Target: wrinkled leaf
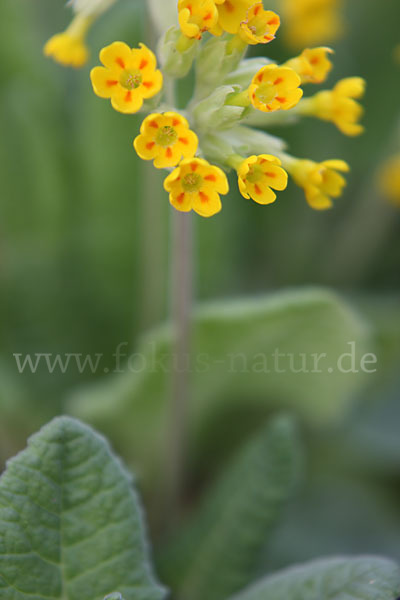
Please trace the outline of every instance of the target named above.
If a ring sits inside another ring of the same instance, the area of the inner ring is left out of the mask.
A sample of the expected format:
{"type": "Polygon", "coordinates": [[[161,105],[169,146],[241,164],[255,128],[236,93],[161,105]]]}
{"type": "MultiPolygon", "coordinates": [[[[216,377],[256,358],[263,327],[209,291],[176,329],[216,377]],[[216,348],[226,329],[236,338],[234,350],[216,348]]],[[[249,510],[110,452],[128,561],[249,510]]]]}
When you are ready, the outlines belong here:
{"type": "Polygon", "coordinates": [[[340,557],[321,560],[290,568],[268,577],[231,599],[234,600],[396,600],[400,593],[400,571],[397,565],[391,561],[376,557],[340,557]]]}
{"type": "Polygon", "coordinates": [[[199,512],[195,514],[175,541],[168,545],[162,565],[173,573],[179,573],[178,580],[173,582],[175,588],[181,590],[179,596],[191,600],[222,600],[253,580],[261,549],[266,543],[272,530],[280,516],[283,508],[294,487],[298,474],[299,446],[292,419],[282,417],[274,420],[251,440],[222,477],[206,496],[199,512]]]}
{"type": "Polygon", "coordinates": [[[10,461],[0,481],[0,600],[103,600],[104,596],[118,590],[126,600],[161,600],[165,593],[155,581],[151,572],[138,499],[132,490],[130,478],[110,450],[105,440],[86,426],[70,418],[62,417],[54,420],[29,440],[27,449],[10,461]]]}

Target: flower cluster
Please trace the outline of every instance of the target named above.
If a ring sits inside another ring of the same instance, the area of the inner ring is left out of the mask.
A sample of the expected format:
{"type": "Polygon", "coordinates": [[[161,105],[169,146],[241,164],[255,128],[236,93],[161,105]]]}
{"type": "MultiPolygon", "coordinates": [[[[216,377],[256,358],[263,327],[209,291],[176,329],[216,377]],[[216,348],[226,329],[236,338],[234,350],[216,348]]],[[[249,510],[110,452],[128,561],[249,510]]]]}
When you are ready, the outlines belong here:
{"type": "Polygon", "coordinates": [[[329,42],[335,39],[342,33],[344,26],[342,21],[341,10],[342,0],[281,0],[282,6],[282,13],[284,17],[286,25],[286,37],[288,42],[291,46],[300,48],[306,45],[313,45],[322,42],[329,42]]]}
{"type": "MultiPolygon", "coordinates": [[[[277,199],[276,191],[283,191],[288,185],[288,174],[304,191],[307,202],[314,209],[323,210],[332,206],[332,198],[339,197],[346,183],[341,173],[350,170],[343,160],[332,159],[319,162],[295,157],[287,153],[284,141],[270,135],[265,130],[277,124],[293,122],[307,115],[334,123],[345,135],[359,135],[363,129],[359,122],[363,110],[358,101],[364,91],[364,81],[356,76],[341,80],[332,89],[305,96],[303,87],[323,83],[332,69],[332,50],[325,46],[308,48],[281,65],[264,58],[246,58],[247,47],[273,42],[280,26],[280,17],[258,0],[178,0],[176,7],[176,25],[166,32],[159,46],[160,70],[155,54],[143,44],[134,49],[119,40],[102,49],[100,55],[101,66],[93,67],[90,77],[94,91],[99,97],[109,99],[114,109],[124,114],[147,113],[133,145],[139,157],[152,162],[157,169],[170,169],[164,185],[174,209],[186,212],[192,210],[205,218],[221,211],[221,196],[228,193],[227,171],[236,171],[239,190],[243,197],[262,205],[270,204],[277,199]],[[192,99],[185,108],[177,109],[173,91],[175,80],[186,76],[195,64],[195,82],[192,99]]],[[[77,40],[82,40],[83,25],[78,35],[67,34],[75,41],[62,44],[54,38],[48,42],[45,51],[67,64],[81,64],[85,54],[77,40]]],[[[114,0],[74,0],[101,10],[114,0]]],[[[318,0],[297,0],[296,11],[308,8],[318,0]]],[[[93,18],[93,14],[78,12],[75,19],[85,20],[93,18]]],[[[331,10],[336,2],[319,0],[319,5],[331,10]]]]}
{"type": "Polygon", "coordinates": [[[379,171],[379,186],[382,194],[396,206],[400,207],[400,153],[398,153],[389,158],[384,162],[379,171]]]}

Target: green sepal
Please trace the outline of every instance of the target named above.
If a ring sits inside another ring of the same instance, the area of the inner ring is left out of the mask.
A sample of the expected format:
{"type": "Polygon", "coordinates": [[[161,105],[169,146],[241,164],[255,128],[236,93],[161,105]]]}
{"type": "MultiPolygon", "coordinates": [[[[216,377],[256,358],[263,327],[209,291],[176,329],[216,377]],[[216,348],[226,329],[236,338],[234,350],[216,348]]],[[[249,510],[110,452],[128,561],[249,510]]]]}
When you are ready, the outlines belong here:
{"type": "Polygon", "coordinates": [[[224,83],[228,85],[239,85],[243,89],[247,89],[251,83],[252,80],[259,70],[272,62],[265,57],[258,57],[254,58],[242,60],[239,64],[236,70],[232,72],[225,78],[224,83]]]}
{"type": "Polygon", "coordinates": [[[236,125],[244,115],[245,109],[244,107],[225,105],[227,98],[233,93],[239,91],[237,86],[220,86],[210,96],[197,103],[192,110],[192,114],[196,125],[196,129],[201,131],[214,130],[222,130],[229,129],[236,125]]]}
{"type": "Polygon", "coordinates": [[[176,79],[185,77],[190,70],[197,53],[199,44],[199,40],[188,40],[186,47],[182,47],[181,41],[182,39],[182,34],[179,27],[174,26],[167,30],[164,36],[161,40],[158,47],[158,51],[163,69],[164,73],[170,77],[176,79]]]}
{"type": "Polygon", "coordinates": [[[211,90],[215,89],[229,74],[237,68],[244,54],[243,50],[233,46],[228,38],[225,37],[221,38],[212,38],[203,45],[199,53],[196,65],[196,98],[203,98],[209,94],[211,90]]]}
{"type": "Polygon", "coordinates": [[[207,159],[220,165],[226,168],[231,166],[227,162],[227,158],[232,155],[239,155],[245,158],[252,155],[265,154],[271,154],[278,157],[285,150],[286,146],[285,142],[279,138],[251,128],[242,126],[237,126],[225,132],[221,135],[209,133],[202,138],[201,145],[203,152],[207,159]]]}

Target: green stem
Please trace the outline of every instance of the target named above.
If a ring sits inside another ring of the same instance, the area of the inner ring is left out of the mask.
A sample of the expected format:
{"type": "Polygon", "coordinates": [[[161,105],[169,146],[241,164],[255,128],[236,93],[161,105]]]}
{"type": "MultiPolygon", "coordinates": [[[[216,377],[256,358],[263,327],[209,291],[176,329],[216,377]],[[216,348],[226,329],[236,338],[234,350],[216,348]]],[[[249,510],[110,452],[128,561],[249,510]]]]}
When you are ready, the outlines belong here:
{"type": "Polygon", "coordinates": [[[237,170],[241,164],[245,159],[241,156],[238,154],[232,154],[226,158],[226,165],[230,167],[235,170],[237,170]]]}
{"type": "Polygon", "coordinates": [[[225,100],[225,105],[237,106],[242,107],[248,107],[250,104],[250,100],[248,90],[245,90],[245,91],[234,94],[228,97],[226,101],[225,100]]]}
{"type": "Polygon", "coordinates": [[[194,44],[197,40],[192,38],[188,38],[188,37],[182,34],[181,35],[178,40],[176,46],[176,50],[177,48],[178,52],[183,53],[190,49],[194,44]]]}
{"type": "Polygon", "coordinates": [[[247,43],[242,40],[239,35],[235,35],[228,41],[226,49],[227,56],[228,55],[235,53],[243,53],[246,49],[247,51],[247,43]]]}

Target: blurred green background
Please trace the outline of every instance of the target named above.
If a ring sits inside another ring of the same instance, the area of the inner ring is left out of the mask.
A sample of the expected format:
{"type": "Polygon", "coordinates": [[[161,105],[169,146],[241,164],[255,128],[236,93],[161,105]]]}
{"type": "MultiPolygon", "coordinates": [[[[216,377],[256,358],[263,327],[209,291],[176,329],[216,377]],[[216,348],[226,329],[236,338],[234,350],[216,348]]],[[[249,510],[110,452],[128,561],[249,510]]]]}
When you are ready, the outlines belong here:
{"type": "MultiPolygon", "coordinates": [[[[96,380],[95,391],[110,384],[115,350],[119,343],[127,341],[132,352],[142,333],[164,320],[168,314],[168,261],[170,209],[166,193],[162,191],[162,175],[138,160],[131,146],[141,118],[120,115],[92,93],[88,73],[101,47],[119,38],[133,45],[152,36],[143,1],[121,0],[97,22],[90,34],[91,65],[79,71],[64,69],[43,57],[42,48],[46,40],[69,24],[70,12],[60,0],[2,0],[0,7],[0,166],[1,180],[0,259],[1,293],[0,420],[0,462],[25,445],[25,436],[59,412],[69,410],[68,398],[96,380]],[[94,374],[71,368],[63,374],[41,368],[35,373],[18,373],[13,353],[62,353],[103,354],[102,369],[94,374]]],[[[375,187],[376,170],[383,159],[400,147],[400,67],[392,56],[399,39],[400,6],[398,0],[379,2],[379,15],[375,0],[349,0],[345,3],[347,34],[335,43],[334,67],[328,85],[343,77],[359,75],[367,80],[365,135],[354,139],[345,138],[330,124],[308,120],[287,129],[275,130],[287,140],[292,154],[317,160],[342,157],[352,165],[347,191],[332,211],[317,213],[308,208],[301,191],[291,184],[274,205],[265,208],[242,198],[233,186],[220,214],[208,221],[195,216],[195,288],[198,301],[257,295],[291,287],[326,286],[341,294],[371,331],[379,354],[379,374],[360,391],[348,419],[319,427],[304,423],[303,435],[308,457],[307,476],[282,526],[277,530],[273,550],[261,560],[271,568],[324,553],[339,552],[379,552],[400,558],[400,375],[400,211],[383,201],[375,187]]],[[[213,428],[218,443],[205,437],[203,443],[221,451],[242,441],[243,411],[224,412],[222,429],[216,414],[213,428]]],[[[127,461],[136,463],[125,437],[120,440],[117,428],[104,428],[127,461]]],[[[292,53],[279,38],[267,48],[270,57],[282,63],[292,53]]],[[[199,481],[192,482],[195,493],[212,469],[206,451],[198,465],[199,481]]],[[[259,415],[256,411],[245,430],[254,428],[259,415]]]]}

